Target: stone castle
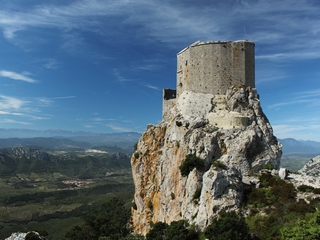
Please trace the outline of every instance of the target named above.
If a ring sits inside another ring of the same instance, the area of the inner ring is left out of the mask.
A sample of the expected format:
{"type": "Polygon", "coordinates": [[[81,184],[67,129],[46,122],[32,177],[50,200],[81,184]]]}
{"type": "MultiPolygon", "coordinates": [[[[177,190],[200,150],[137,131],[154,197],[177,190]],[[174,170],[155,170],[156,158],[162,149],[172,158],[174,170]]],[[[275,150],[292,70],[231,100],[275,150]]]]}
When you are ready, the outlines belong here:
{"type": "Polygon", "coordinates": [[[243,198],[244,184],[251,184],[251,171],[258,171],[268,164],[272,164],[275,169],[279,169],[281,154],[281,145],[273,134],[272,128],[260,105],[260,100],[255,88],[254,43],[246,40],[231,42],[196,42],[177,54],[177,90],[167,89],[163,90],[163,112],[162,121],[155,125],[149,125],[137,143],[137,148],[131,159],[133,181],[135,186],[134,207],[132,211],[134,232],[145,235],[149,231],[151,223],[164,222],[169,224],[174,221],[185,220],[203,230],[218,216],[220,212],[240,209],[243,198]],[[186,176],[181,173],[181,168],[190,154],[198,157],[204,161],[204,167],[199,169],[195,168],[186,176]],[[215,162],[224,164],[225,168],[216,167],[215,162]]]}
{"type": "Polygon", "coordinates": [[[254,43],[247,40],[240,40],[235,42],[217,41],[202,42],[198,41],[184,49],[177,54],[177,90],[167,89],[163,89],[163,120],[165,120],[168,111],[177,105],[183,115],[193,117],[199,117],[208,119],[210,123],[219,127],[230,128],[245,126],[247,125],[247,121],[246,117],[236,113],[226,118],[222,112],[219,114],[213,112],[208,101],[219,107],[218,109],[223,110],[227,109],[225,102],[225,97],[229,87],[236,86],[250,87],[254,89],[255,85],[255,70],[254,43]]]}

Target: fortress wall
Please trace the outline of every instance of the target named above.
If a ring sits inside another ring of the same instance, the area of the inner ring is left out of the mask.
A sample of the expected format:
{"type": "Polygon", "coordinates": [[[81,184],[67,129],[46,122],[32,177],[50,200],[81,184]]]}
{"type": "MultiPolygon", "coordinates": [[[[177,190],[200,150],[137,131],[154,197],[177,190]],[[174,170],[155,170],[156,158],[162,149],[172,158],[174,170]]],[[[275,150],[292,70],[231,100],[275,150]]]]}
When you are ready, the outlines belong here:
{"type": "Polygon", "coordinates": [[[240,85],[251,86],[253,89],[255,86],[255,68],[254,64],[255,60],[254,53],[254,43],[247,41],[238,41],[232,43],[233,45],[232,62],[233,65],[231,69],[233,78],[232,85],[240,85]]]}
{"type": "Polygon", "coordinates": [[[242,128],[248,126],[248,118],[244,116],[235,116],[229,115],[225,116],[221,116],[217,114],[213,113],[209,113],[206,118],[208,119],[209,123],[217,127],[225,129],[242,128]]]}
{"type": "Polygon", "coordinates": [[[177,98],[181,95],[183,91],[192,91],[202,93],[221,94],[225,94],[229,86],[236,85],[255,86],[254,71],[254,43],[247,41],[238,41],[236,42],[197,42],[186,48],[177,54],[177,98]]]}
{"type": "Polygon", "coordinates": [[[245,49],[246,53],[245,58],[245,69],[246,73],[245,74],[246,84],[244,85],[249,86],[250,86],[253,88],[255,88],[255,56],[254,43],[252,42],[244,42],[245,49]]]}
{"type": "Polygon", "coordinates": [[[163,93],[162,110],[162,119],[165,119],[166,115],[167,112],[175,106],[176,102],[176,90],[172,89],[163,89],[163,93]]]}
{"type": "Polygon", "coordinates": [[[177,100],[177,104],[178,108],[183,116],[195,117],[202,118],[206,118],[207,114],[211,111],[212,107],[212,100],[215,96],[212,94],[197,93],[192,91],[184,91],[181,95],[177,100]]]}
{"type": "Polygon", "coordinates": [[[177,82],[176,80],[177,88],[176,86],[177,92],[177,98],[181,93],[190,88],[189,83],[190,85],[189,74],[189,65],[188,65],[190,62],[190,51],[187,51],[187,47],[186,49],[182,50],[183,54],[177,55],[177,82]]]}

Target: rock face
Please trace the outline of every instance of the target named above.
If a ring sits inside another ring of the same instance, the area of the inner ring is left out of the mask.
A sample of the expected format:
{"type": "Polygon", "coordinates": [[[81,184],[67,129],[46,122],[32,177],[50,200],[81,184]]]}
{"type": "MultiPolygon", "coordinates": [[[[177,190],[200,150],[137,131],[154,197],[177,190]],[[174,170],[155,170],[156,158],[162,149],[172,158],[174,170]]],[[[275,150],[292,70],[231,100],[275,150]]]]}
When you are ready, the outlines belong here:
{"type": "Polygon", "coordinates": [[[169,222],[185,219],[204,229],[221,210],[236,209],[241,205],[243,187],[242,176],[248,175],[251,170],[259,170],[266,164],[271,163],[275,168],[279,167],[281,155],[281,145],[273,135],[272,129],[260,106],[255,90],[231,87],[225,96],[223,104],[215,104],[214,100],[207,102],[211,111],[207,114],[214,114],[221,117],[220,121],[224,118],[230,119],[234,116],[246,118],[245,124],[232,128],[219,127],[219,124],[210,123],[210,120],[181,114],[178,102],[166,116],[166,120],[155,126],[150,126],[142,135],[137,145],[137,149],[131,160],[135,190],[134,200],[136,205],[136,210],[133,210],[133,221],[136,232],[146,234],[150,227],[150,222],[169,222]],[[179,169],[188,154],[193,154],[203,159],[205,163],[205,169],[201,171],[194,168],[186,178],[182,176],[179,169]],[[215,161],[219,161],[227,166],[227,170],[216,168],[212,165],[215,161]],[[200,198],[193,197],[197,189],[201,189],[200,198]]]}
{"type": "Polygon", "coordinates": [[[303,168],[298,171],[299,174],[296,174],[292,173],[289,175],[289,179],[294,185],[296,187],[303,185],[307,185],[316,188],[320,188],[320,178],[319,180],[320,172],[320,155],[311,159],[303,168]]]}
{"type": "Polygon", "coordinates": [[[28,238],[30,239],[34,239],[45,240],[47,239],[39,235],[39,233],[34,231],[30,231],[32,232],[24,233],[19,232],[15,233],[12,233],[10,237],[9,237],[4,240],[25,240],[25,239],[28,234],[32,234],[32,237],[28,238]]]}

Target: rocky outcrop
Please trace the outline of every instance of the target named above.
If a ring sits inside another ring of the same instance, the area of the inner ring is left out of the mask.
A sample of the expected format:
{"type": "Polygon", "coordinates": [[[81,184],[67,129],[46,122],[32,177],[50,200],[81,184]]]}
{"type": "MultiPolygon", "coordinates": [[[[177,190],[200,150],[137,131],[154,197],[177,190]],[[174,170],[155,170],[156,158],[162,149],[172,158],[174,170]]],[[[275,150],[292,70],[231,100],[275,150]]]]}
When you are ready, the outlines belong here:
{"type": "Polygon", "coordinates": [[[303,168],[299,170],[297,174],[293,173],[289,174],[288,179],[293,183],[295,187],[298,187],[302,185],[306,185],[310,186],[314,188],[320,188],[320,178],[319,180],[320,172],[320,155],[311,159],[303,168]]]}
{"type": "Polygon", "coordinates": [[[0,148],[0,155],[5,155],[10,157],[19,159],[23,158],[30,159],[32,158],[38,161],[48,161],[57,162],[62,161],[73,160],[77,159],[75,155],[62,155],[58,157],[53,155],[51,155],[46,152],[34,148],[22,147],[15,147],[13,148],[0,148]]]}
{"type": "Polygon", "coordinates": [[[160,221],[168,223],[182,219],[186,220],[191,224],[196,224],[203,230],[221,210],[235,210],[240,207],[243,195],[243,178],[249,175],[250,171],[258,171],[266,164],[272,164],[275,168],[279,167],[281,155],[281,145],[273,135],[272,129],[260,106],[258,95],[255,89],[234,86],[229,88],[226,94],[215,96],[208,94],[189,92],[198,102],[205,101],[199,105],[203,106],[196,115],[192,112],[188,112],[186,98],[182,99],[188,92],[184,92],[171,109],[167,111],[163,121],[157,125],[150,125],[138,141],[137,148],[131,159],[132,169],[135,188],[134,203],[135,207],[132,211],[134,228],[137,233],[146,234],[150,227],[150,223],[160,221]],[[194,168],[186,177],[182,176],[179,168],[190,153],[204,160],[204,169],[194,168]]]}
{"type": "Polygon", "coordinates": [[[9,237],[4,240],[25,240],[25,239],[28,234],[29,239],[33,239],[46,240],[46,238],[42,237],[39,233],[34,231],[31,231],[27,233],[18,232],[16,233],[12,233],[10,237],[9,237]]]}
{"type": "Polygon", "coordinates": [[[16,158],[26,157],[27,159],[34,158],[37,160],[42,161],[47,161],[51,160],[52,156],[51,156],[47,153],[43,151],[36,149],[21,147],[17,147],[13,148],[6,148],[0,149],[0,154],[7,155],[11,157],[16,158]]]}

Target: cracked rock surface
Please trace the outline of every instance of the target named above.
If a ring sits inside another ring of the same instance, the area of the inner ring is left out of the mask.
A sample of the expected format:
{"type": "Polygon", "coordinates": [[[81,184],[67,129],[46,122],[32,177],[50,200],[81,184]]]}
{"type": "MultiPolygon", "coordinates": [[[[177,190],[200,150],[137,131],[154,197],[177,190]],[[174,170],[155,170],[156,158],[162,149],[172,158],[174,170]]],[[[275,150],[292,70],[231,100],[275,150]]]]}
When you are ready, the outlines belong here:
{"type": "MultiPolygon", "coordinates": [[[[132,210],[134,231],[144,235],[150,230],[150,223],[159,221],[169,223],[184,219],[191,224],[195,224],[202,230],[210,224],[213,218],[223,210],[237,210],[240,206],[242,201],[244,184],[243,179],[249,175],[250,171],[258,171],[266,164],[272,164],[278,170],[282,151],[282,147],[273,134],[272,128],[268,120],[262,111],[256,90],[251,88],[235,87],[230,87],[226,94],[213,97],[209,93],[207,97],[200,93],[197,99],[205,101],[204,115],[194,116],[187,111],[183,99],[179,99],[170,111],[166,113],[164,120],[157,125],[150,125],[138,141],[137,148],[131,159],[132,170],[135,189],[134,202],[136,207],[132,210]],[[192,154],[204,160],[204,168],[199,170],[195,168],[186,176],[182,176],[179,169],[188,154],[192,154]],[[219,161],[224,167],[215,166],[215,161],[219,161]],[[205,116],[216,116],[211,120],[205,116]],[[194,194],[200,191],[200,195],[194,194]]],[[[193,98],[197,97],[197,93],[192,93],[193,98]]]]}

